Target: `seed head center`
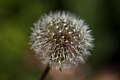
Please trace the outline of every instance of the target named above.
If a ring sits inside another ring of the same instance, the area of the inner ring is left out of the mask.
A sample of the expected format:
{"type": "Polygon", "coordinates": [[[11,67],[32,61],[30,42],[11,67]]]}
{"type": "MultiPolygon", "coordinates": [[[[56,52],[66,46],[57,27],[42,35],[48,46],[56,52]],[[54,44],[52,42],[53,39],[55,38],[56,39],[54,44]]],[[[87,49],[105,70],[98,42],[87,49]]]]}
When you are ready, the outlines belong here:
{"type": "Polygon", "coordinates": [[[71,42],[71,38],[69,34],[67,32],[63,32],[59,33],[60,32],[56,33],[53,35],[53,39],[55,43],[56,44],[61,45],[59,46],[64,47],[66,43],[70,43],[71,42]]]}

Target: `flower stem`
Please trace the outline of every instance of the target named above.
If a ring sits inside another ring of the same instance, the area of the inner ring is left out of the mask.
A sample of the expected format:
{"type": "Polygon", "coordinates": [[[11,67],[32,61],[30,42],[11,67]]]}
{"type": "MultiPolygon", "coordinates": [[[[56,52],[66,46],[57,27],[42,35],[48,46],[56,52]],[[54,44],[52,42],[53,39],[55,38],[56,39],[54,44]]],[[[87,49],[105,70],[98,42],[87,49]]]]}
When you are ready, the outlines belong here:
{"type": "Polygon", "coordinates": [[[47,75],[50,70],[49,64],[48,63],[45,69],[40,78],[40,80],[45,80],[45,79],[47,75]]]}

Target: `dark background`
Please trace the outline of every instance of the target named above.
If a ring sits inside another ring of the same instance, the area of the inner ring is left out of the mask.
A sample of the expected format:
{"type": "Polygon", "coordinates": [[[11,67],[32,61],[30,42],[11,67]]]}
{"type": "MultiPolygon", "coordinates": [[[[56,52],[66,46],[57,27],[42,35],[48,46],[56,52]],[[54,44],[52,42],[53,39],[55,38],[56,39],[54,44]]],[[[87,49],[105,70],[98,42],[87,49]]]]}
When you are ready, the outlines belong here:
{"type": "Polygon", "coordinates": [[[93,73],[98,70],[102,69],[103,68],[109,68],[119,72],[120,70],[120,19],[120,0],[0,0],[0,80],[38,80],[39,75],[41,74],[41,70],[36,65],[34,61],[35,61],[29,53],[31,53],[30,48],[29,44],[28,46],[30,33],[30,28],[35,21],[38,20],[39,17],[45,13],[49,13],[51,11],[61,10],[62,11],[69,11],[79,16],[87,22],[92,30],[95,40],[95,46],[92,52],[92,54],[89,58],[87,62],[91,67],[93,73]]]}

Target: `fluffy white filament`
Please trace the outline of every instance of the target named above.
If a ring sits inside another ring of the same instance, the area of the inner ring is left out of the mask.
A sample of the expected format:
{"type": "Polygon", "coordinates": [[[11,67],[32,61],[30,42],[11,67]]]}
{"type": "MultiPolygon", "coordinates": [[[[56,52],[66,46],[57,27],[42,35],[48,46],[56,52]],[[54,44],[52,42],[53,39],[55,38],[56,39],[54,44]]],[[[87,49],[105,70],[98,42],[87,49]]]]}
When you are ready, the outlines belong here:
{"type": "Polygon", "coordinates": [[[33,24],[34,26],[32,29],[32,33],[30,37],[30,44],[33,46],[31,47],[35,52],[36,54],[43,63],[46,64],[48,63],[52,68],[59,68],[63,69],[70,68],[79,64],[80,63],[84,63],[86,59],[90,54],[89,49],[90,51],[93,46],[93,38],[91,34],[91,29],[90,31],[87,25],[86,25],[82,19],[80,19],[74,15],[69,13],[70,12],[54,12],[56,13],[51,13],[48,15],[45,14],[45,15],[40,18],[37,22],[33,24]]]}

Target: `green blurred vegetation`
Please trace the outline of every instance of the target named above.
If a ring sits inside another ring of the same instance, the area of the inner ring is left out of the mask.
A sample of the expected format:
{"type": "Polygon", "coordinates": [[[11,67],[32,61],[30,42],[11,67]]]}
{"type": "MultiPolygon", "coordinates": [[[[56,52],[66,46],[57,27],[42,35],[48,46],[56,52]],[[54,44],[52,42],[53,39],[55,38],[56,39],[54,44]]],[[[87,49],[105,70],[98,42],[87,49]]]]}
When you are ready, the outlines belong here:
{"type": "Polygon", "coordinates": [[[108,63],[110,58],[111,59],[114,54],[117,54],[119,57],[120,59],[120,55],[117,53],[120,53],[119,48],[120,48],[119,44],[119,40],[120,40],[118,36],[119,36],[120,32],[120,1],[116,0],[74,0],[74,2],[71,0],[66,0],[64,4],[64,6],[65,8],[70,10],[70,11],[75,13],[82,17],[88,23],[90,27],[93,31],[93,34],[95,38],[95,48],[93,49],[92,56],[88,59],[89,63],[93,65],[94,68],[98,68],[99,66],[104,64],[104,62],[108,63]]]}
{"type": "Polygon", "coordinates": [[[76,14],[85,20],[89,25],[93,31],[93,34],[95,38],[95,47],[92,52],[92,56],[90,56],[89,61],[88,59],[89,64],[93,65],[93,67],[97,67],[101,65],[101,63],[102,63],[108,59],[110,59],[119,49],[119,36],[118,38],[120,31],[120,1],[118,0],[68,0],[0,0],[0,80],[38,80],[40,73],[38,68],[29,68],[28,70],[28,66],[26,67],[24,60],[25,56],[29,51],[29,44],[28,46],[30,31],[30,27],[31,27],[33,22],[34,22],[43,14],[50,11],[61,10],[65,10],[70,11],[76,14]]]}
{"type": "Polygon", "coordinates": [[[27,69],[27,67],[25,67],[24,58],[26,57],[24,57],[28,52],[29,48],[28,41],[29,43],[29,39],[30,27],[31,27],[33,22],[34,22],[39,18],[41,14],[45,13],[47,11],[51,10],[53,6],[51,5],[49,5],[49,3],[37,0],[0,0],[0,80],[38,80],[40,74],[39,70],[35,69],[27,69]]]}

